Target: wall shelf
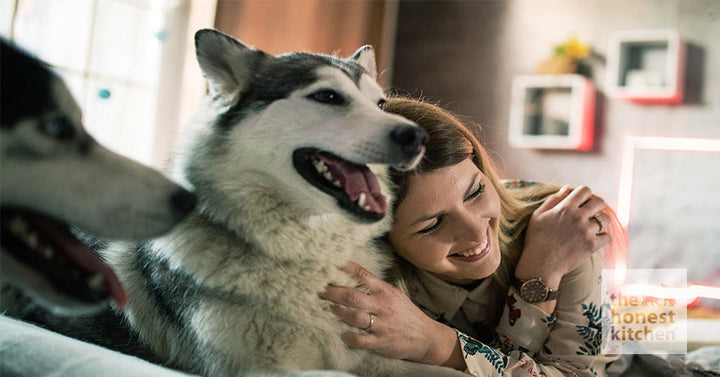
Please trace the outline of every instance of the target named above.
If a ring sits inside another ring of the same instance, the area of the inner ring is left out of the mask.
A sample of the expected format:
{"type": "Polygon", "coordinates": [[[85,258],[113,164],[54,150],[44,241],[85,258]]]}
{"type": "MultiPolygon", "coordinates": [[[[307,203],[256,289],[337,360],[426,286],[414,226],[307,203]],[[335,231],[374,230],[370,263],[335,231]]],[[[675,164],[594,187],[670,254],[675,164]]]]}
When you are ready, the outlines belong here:
{"type": "Polygon", "coordinates": [[[521,148],[554,149],[579,150],[586,151],[592,149],[594,133],[595,87],[590,79],[574,73],[564,75],[525,75],[515,77],[513,81],[509,126],[509,145],[521,148]]]}
{"type": "Polygon", "coordinates": [[[611,98],[643,103],[681,103],[683,99],[683,87],[686,49],[684,43],[676,30],[640,30],[615,32],[609,38],[608,56],[607,87],[608,94],[611,98]]]}

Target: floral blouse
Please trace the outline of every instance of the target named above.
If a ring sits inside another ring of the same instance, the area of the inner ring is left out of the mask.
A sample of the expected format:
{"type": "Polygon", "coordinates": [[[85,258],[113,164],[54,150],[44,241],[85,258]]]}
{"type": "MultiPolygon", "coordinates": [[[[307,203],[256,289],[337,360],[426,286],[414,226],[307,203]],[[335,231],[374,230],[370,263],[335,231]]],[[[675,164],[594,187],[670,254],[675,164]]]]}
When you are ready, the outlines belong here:
{"type": "Polygon", "coordinates": [[[582,265],[561,279],[555,312],[549,315],[535,306],[522,300],[514,287],[504,291],[492,278],[487,278],[478,286],[470,290],[447,283],[421,270],[415,270],[414,276],[407,276],[407,285],[411,299],[429,316],[456,329],[467,366],[467,372],[475,376],[606,376],[605,366],[617,356],[600,354],[601,328],[601,314],[600,309],[602,256],[596,252],[582,265]]]}

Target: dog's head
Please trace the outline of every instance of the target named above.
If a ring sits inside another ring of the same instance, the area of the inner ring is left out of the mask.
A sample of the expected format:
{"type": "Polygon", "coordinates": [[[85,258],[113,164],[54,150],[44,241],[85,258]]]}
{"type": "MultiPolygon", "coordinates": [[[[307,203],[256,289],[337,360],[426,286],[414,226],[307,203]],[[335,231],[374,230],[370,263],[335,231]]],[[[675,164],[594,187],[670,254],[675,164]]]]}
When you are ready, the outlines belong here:
{"type": "Polygon", "coordinates": [[[424,152],[425,132],[407,119],[383,111],[384,93],[377,83],[374,50],[368,46],[361,48],[351,57],[345,59],[324,55],[304,53],[291,53],[275,56],[248,47],[230,37],[212,30],[201,30],[196,35],[197,56],[203,73],[207,79],[214,109],[219,114],[196,149],[203,155],[192,158],[186,173],[197,187],[214,185],[226,197],[231,197],[234,189],[248,182],[261,182],[279,192],[299,209],[316,213],[341,212],[357,221],[372,222],[382,219],[387,209],[386,200],[376,177],[368,168],[367,164],[382,164],[404,169],[413,168],[424,152]]]}
{"type": "Polygon", "coordinates": [[[72,225],[97,236],[112,239],[139,240],[161,235],[181,221],[193,208],[194,196],[156,171],[111,152],[97,143],[83,128],[81,111],[64,82],[41,61],[8,42],[0,38],[0,101],[0,197],[2,241],[2,281],[18,285],[47,306],[56,311],[95,309],[110,293],[121,305],[125,299],[117,277],[70,231],[72,225]]]}

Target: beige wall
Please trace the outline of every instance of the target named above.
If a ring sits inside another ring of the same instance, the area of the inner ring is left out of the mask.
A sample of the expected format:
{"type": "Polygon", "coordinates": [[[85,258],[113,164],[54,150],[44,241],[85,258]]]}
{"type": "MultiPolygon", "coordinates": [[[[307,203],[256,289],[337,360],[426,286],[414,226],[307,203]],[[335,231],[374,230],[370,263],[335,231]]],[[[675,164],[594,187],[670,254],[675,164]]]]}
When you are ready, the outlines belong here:
{"type": "Polygon", "coordinates": [[[482,125],[487,146],[494,151],[504,176],[590,186],[613,205],[617,204],[622,152],[625,136],[662,136],[704,138],[720,138],[720,66],[720,39],[716,36],[720,26],[720,2],[713,0],[510,0],[506,1],[404,1],[400,3],[394,67],[393,87],[443,103],[482,125]],[[550,56],[554,45],[564,41],[574,36],[589,44],[601,57],[590,61],[593,80],[598,89],[595,148],[589,152],[544,151],[509,147],[507,139],[511,81],[516,75],[531,74],[539,63],[550,56]],[[643,105],[606,98],[604,88],[605,61],[609,34],[615,30],[674,28],[688,41],[687,99],[683,105],[643,105]]]}

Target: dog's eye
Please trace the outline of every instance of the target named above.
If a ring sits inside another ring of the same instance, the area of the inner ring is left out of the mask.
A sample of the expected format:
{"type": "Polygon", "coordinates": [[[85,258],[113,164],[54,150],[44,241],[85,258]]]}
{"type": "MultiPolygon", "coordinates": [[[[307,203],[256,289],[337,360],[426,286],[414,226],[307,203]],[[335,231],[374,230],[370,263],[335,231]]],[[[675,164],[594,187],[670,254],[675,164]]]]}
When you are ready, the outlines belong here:
{"type": "Polygon", "coordinates": [[[339,105],[344,104],[344,98],[338,93],[332,90],[320,90],[309,95],[308,98],[315,101],[328,104],[339,105]]]}
{"type": "Polygon", "coordinates": [[[386,100],[384,99],[382,99],[378,101],[378,106],[381,110],[385,110],[384,109],[386,103],[386,100]]]}
{"type": "Polygon", "coordinates": [[[70,120],[65,117],[59,117],[51,120],[45,123],[40,126],[40,131],[46,135],[53,138],[61,140],[66,140],[75,137],[75,130],[70,120]]]}

